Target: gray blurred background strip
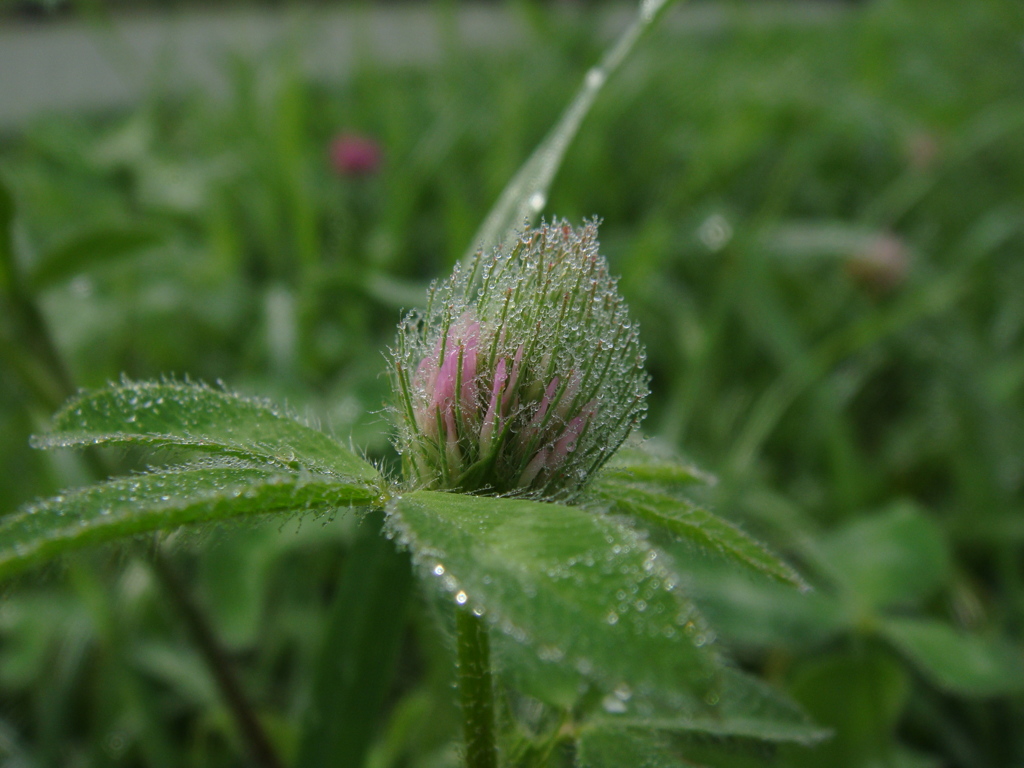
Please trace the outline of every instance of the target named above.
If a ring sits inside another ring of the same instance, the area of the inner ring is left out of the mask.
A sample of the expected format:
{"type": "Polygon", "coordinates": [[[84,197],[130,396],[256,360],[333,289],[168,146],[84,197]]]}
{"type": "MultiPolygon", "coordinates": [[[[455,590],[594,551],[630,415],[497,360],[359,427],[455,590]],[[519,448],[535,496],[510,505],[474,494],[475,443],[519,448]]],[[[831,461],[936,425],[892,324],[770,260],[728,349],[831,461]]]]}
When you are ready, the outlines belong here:
{"type": "MultiPolygon", "coordinates": [[[[50,21],[3,21],[0,30],[0,128],[10,128],[45,112],[112,109],[134,103],[155,88],[159,93],[197,87],[216,93],[226,91],[226,63],[235,55],[251,60],[290,43],[296,44],[300,66],[313,77],[343,79],[361,58],[392,65],[426,63],[439,57],[450,33],[454,42],[469,49],[508,49],[523,41],[528,29],[520,15],[512,7],[463,5],[448,17],[434,5],[403,5],[361,9],[303,9],[283,11],[244,9],[116,16],[108,25],[66,18],[50,21]]],[[[814,24],[835,16],[837,6],[813,2],[754,3],[741,15],[765,23],[814,24]]],[[[738,12],[735,5],[704,4],[689,7],[682,3],[666,22],[676,30],[708,31],[719,28],[738,12]]],[[[627,23],[634,9],[623,4],[602,9],[601,30],[609,37],[627,23]]]]}

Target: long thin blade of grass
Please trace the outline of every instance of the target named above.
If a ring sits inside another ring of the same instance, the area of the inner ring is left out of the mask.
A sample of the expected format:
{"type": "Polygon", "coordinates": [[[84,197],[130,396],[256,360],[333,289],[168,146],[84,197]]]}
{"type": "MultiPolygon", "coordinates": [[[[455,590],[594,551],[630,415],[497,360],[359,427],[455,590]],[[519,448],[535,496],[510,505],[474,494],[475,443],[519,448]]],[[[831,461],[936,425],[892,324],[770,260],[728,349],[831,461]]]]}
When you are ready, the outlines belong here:
{"type": "Polygon", "coordinates": [[[563,113],[556,125],[506,186],[476,234],[464,258],[469,259],[479,250],[488,251],[508,240],[517,232],[532,224],[546,204],[549,189],[568,149],[595,100],[609,78],[619,67],[633,49],[640,37],[661,15],[672,0],[641,0],[635,20],[621,34],[606,52],[599,63],[588,71],[578,92],[563,113]]]}

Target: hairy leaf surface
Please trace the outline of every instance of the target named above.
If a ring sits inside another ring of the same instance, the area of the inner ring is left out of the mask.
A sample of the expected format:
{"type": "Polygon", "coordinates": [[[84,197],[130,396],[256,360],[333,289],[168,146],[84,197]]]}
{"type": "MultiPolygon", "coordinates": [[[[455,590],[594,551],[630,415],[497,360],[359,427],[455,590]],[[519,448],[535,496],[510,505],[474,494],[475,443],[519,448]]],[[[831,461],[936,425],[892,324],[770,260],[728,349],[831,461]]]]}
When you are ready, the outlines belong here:
{"type": "Polygon", "coordinates": [[[380,477],[372,466],[326,434],[261,401],[240,396],[199,384],[167,382],[138,382],[125,382],[76,397],[54,416],[54,432],[36,439],[36,445],[45,448],[134,443],[155,446],[181,446],[271,463],[286,468],[304,468],[341,478],[372,483],[380,477]]]}
{"type": "Polygon", "coordinates": [[[599,486],[602,481],[650,485],[659,490],[668,490],[674,487],[693,485],[714,484],[715,478],[692,464],[686,463],[670,455],[666,456],[659,455],[658,446],[652,441],[647,441],[639,445],[625,445],[609,461],[602,470],[598,480],[599,486]]]}
{"type": "Polygon", "coordinates": [[[614,504],[615,510],[665,528],[677,535],[716,552],[771,579],[805,589],[807,584],[794,569],[760,543],[733,524],[702,508],[681,498],[641,487],[613,475],[600,478],[596,491],[600,497],[614,504]]]}
{"type": "Polygon", "coordinates": [[[35,504],[0,520],[0,577],[89,544],[105,542],[137,534],[189,524],[233,518],[248,515],[306,511],[319,512],[373,502],[374,494],[363,485],[342,483],[330,477],[275,468],[232,464],[183,467],[149,474],[121,478],[63,494],[35,504]]]}
{"type": "Polygon", "coordinates": [[[703,690],[713,687],[720,661],[712,646],[713,634],[691,601],[680,592],[680,577],[669,568],[666,557],[635,532],[611,518],[566,505],[530,501],[418,491],[394,499],[389,508],[389,529],[410,551],[426,578],[456,601],[481,612],[496,630],[532,647],[543,660],[569,665],[606,683],[671,689],[681,686],[703,690]]]}
{"type": "Polygon", "coordinates": [[[732,667],[722,669],[713,691],[701,699],[679,690],[667,695],[625,695],[617,689],[603,701],[605,712],[590,719],[588,728],[635,729],[701,734],[718,737],[740,738],[773,743],[792,742],[806,744],[817,742],[830,735],[830,731],[813,723],[799,706],[784,694],[756,678],[732,667]]]}
{"type": "Polygon", "coordinates": [[[725,739],[688,731],[670,731],[639,726],[628,727],[603,724],[584,729],[579,740],[577,764],[580,768],[621,768],[626,765],[641,768],[770,768],[779,764],[770,747],[755,741],[739,739],[725,739]]]}

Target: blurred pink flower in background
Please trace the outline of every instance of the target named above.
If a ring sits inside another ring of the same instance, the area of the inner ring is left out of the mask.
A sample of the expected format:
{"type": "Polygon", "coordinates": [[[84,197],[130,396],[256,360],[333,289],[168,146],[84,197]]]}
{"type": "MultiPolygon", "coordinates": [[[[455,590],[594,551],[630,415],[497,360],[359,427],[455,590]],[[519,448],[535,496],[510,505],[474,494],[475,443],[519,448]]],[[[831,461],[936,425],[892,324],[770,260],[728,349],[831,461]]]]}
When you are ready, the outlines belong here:
{"type": "Polygon", "coordinates": [[[865,248],[852,255],[846,264],[846,270],[853,279],[866,290],[877,293],[886,293],[895,289],[907,279],[911,266],[911,252],[904,240],[892,233],[878,234],[865,248]]]}
{"type": "Polygon", "coordinates": [[[373,139],[353,133],[344,133],[336,136],[331,142],[329,150],[331,166],[336,173],[343,176],[366,176],[375,173],[378,169],[382,160],[382,151],[380,145],[373,139]]]}

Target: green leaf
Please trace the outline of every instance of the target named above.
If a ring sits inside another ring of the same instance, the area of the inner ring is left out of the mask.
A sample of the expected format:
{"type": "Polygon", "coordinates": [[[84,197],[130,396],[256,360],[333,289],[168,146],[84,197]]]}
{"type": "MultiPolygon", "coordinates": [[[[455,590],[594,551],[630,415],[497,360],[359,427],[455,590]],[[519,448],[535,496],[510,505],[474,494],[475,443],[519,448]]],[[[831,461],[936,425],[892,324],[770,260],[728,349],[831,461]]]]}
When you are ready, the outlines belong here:
{"type": "Polygon", "coordinates": [[[508,183],[476,233],[465,258],[470,260],[478,250],[488,251],[511,239],[518,232],[532,224],[546,204],[549,189],[567,151],[595,100],[609,78],[624,61],[640,37],[654,22],[669,4],[668,0],[644,0],[639,5],[637,16],[605,53],[599,63],[588,71],[580,88],[552,130],[508,183]]]}
{"type": "Polygon", "coordinates": [[[407,623],[406,607],[413,580],[408,558],[380,535],[379,528],[365,523],[349,552],[317,659],[311,701],[304,718],[298,758],[294,764],[300,768],[341,768],[363,765],[392,684],[407,623]]]}
{"type": "Polygon", "coordinates": [[[184,700],[196,706],[211,708],[218,704],[218,693],[209,669],[196,651],[192,648],[157,640],[140,642],[132,654],[132,665],[150,677],[157,680],[169,690],[173,691],[184,700]]]}
{"type": "Polygon", "coordinates": [[[510,636],[498,632],[491,635],[491,658],[494,669],[499,671],[501,680],[511,689],[522,693],[562,711],[572,710],[590,689],[592,681],[575,668],[563,663],[564,659],[547,655],[542,658],[535,647],[518,642],[510,636]]]}
{"type": "Polygon", "coordinates": [[[820,559],[825,570],[841,584],[851,590],[858,600],[876,609],[897,605],[915,605],[935,592],[948,576],[950,558],[949,550],[939,526],[911,503],[899,502],[880,514],[855,520],[844,528],[828,536],[820,545],[820,559]]]}
{"type": "Polygon", "coordinates": [[[45,448],[134,443],[153,446],[181,446],[269,463],[285,468],[303,468],[349,480],[358,480],[368,484],[379,481],[379,475],[372,466],[323,432],[309,427],[265,402],[192,383],[124,381],[120,384],[81,395],[68,403],[53,417],[54,432],[34,439],[35,446],[45,448]]]}
{"type": "Polygon", "coordinates": [[[757,541],[733,524],[690,502],[673,496],[648,490],[633,484],[622,482],[612,476],[599,479],[596,490],[599,496],[614,504],[615,510],[667,529],[676,535],[714,551],[773,580],[806,589],[808,585],[795,570],[757,541]]]}
{"type": "Polygon", "coordinates": [[[626,727],[603,725],[584,728],[578,740],[577,765],[581,768],[768,768],[780,764],[773,759],[773,752],[758,743],[744,740],[715,738],[706,735],[680,731],[670,731],[641,727],[626,727]]]}
{"type": "Polygon", "coordinates": [[[211,536],[205,539],[195,567],[198,574],[197,587],[201,604],[205,606],[211,623],[222,643],[232,649],[251,647],[256,644],[264,625],[267,587],[276,560],[287,546],[295,546],[299,535],[282,536],[280,520],[268,520],[263,524],[253,524],[230,530],[230,535],[211,536]]]}
{"type": "Polygon", "coordinates": [[[702,699],[681,691],[623,696],[620,690],[614,691],[601,702],[605,712],[589,719],[591,723],[599,727],[636,728],[695,733],[719,737],[734,737],[774,743],[793,742],[803,744],[815,743],[829,736],[831,732],[813,723],[798,705],[786,696],[755,677],[733,668],[724,668],[710,694],[702,699]]]}
{"type": "Polygon", "coordinates": [[[787,755],[789,764],[811,768],[826,766],[841,768],[862,768],[866,765],[885,765],[891,762],[895,747],[893,732],[905,708],[910,690],[910,681],[904,667],[883,648],[873,645],[865,645],[853,653],[842,652],[822,657],[812,657],[798,666],[791,682],[790,693],[817,722],[834,729],[836,736],[810,749],[794,750],[787,755]]]}
{"type": "Polygon", "coordinates": [[[715,706],[685,700],[677,695],[669,702],[628,701],[630,712],[593,718],[583,727],[579,740],[579,765],[595,768],[619,766],[769,766],[774,764],[769,745],[784,743],[813,744],[829,737],[832,732],[814,724],[794,702],[756,678],[734,669],[725,669],[721,677],[715,706]]]}
{"type": "Polygon", "coordinates": [[[0,615],[0,636],[4,637],[0,649],[0,685],[9,694],[29,690],[45,678],[48,670],[52,671],[54,649],[59,647],[59,643],[84,627],[89,632],[92,628],[85,607],[71,595],[54,591],[5,590],[4,607],[0,615]]]}
{"type": "Polygon", "coordinates": [[[395,498],[389,506],[389,531],[409,548],[418,567],[442,593],[483,613],[494,628],[531,647],[542,659],[567,665],[611,685],[710,688],[721,660],[711,646],[713,635],[692,603],[679,589],[680,579],[661,554],[638,533],[611,518],[560,504],[420,491],[395,498]]]}
{"type": "Polygon", "coordinates": [[[843,601],[823,590],[800,593],[786,585],[751,577],[717,558],[696,558],[670,548],[669,552],[681,563],[685,563],[687,576],[691,579],[693,597],[722,637],[732,646],[756,649],[780,648],[807,648],[822,643],[851,628],[855,622],[855,615],[843,601]]]}
{"type": "Polygon", "coordinates": [[[133,228],[104,228],[81,234],[44,255],[29,276],[29,284],[36,290],[49,288],[99,264],[132,256],[160,242],[161,236],[152,230],[133,228]]]}
{"type": "Polygon", "coordinates": [[[665,490],[680,486],[713,483],[715,478],[692,465],[684,463],[671,456],[661,456],[649,441],[640,446],[625,446],[618,451],[602,470],[599,481],[611,481],[658,486],[665,490]]]}
{"type": "Polygon", "coordinates": [[[1024,651],[1001,638],[987,638],[964,634],[941,622],[926,619],[892,618],[884,621],[880,627],[881,634],[912,662],[934,685],[953,693],[965,696],[993,696],[1024,691],[1024,651]]]}
{"type": "Polygon", "coordinates": [[[192,466],[113,480],[44,500],[0,520],[0,577],[90,544],[105,542],[146,532],[247,515],[295,512],[323,512],[375,501],[375,493],[360,484],[342,484],[332,477],[240,464],[192,466]]]}

